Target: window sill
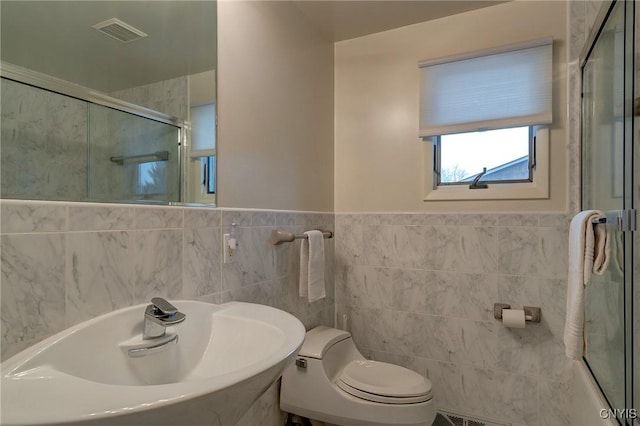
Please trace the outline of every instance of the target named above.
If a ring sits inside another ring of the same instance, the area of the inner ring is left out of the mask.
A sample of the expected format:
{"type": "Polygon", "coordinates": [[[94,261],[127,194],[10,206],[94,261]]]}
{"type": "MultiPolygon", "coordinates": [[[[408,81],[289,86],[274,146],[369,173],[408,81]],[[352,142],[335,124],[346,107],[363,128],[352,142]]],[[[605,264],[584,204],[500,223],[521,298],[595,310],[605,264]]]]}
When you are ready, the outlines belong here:
{"type": "Polygon", "coordinates": [[[441,187],[436,190],[432,190],[424,199],[424,201],[465,200],[488,200],[511,199],[546,199],[549,197],[548,190],[548,186],[544,187],[540,187],[534,183],[518,183],[514,184],[490,184],[488,189],[469,189],[468,186],[448,187],[441,187]]]}

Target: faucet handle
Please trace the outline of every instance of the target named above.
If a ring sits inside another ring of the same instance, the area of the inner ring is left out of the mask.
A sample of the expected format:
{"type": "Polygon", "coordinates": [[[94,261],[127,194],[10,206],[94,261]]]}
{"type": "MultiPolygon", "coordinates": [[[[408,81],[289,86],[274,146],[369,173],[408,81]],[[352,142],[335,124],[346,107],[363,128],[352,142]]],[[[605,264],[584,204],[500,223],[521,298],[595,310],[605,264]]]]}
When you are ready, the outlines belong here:
{"type": "Polygon", "coordinates": [[[166,300],[163,298],[157,297],[151,298],[151,303],[153,304],[154,308],[158,310],[163,315],[172,315],[177,313],[178,309],[166,300]]]}

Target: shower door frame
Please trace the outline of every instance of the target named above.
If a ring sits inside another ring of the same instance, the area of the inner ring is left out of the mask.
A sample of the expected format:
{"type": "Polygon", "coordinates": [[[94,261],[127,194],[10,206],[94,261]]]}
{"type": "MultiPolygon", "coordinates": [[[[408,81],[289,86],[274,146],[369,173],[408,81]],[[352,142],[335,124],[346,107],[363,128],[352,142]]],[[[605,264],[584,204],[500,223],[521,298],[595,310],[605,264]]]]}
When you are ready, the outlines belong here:
{"type": "MultiPolygon", "coordinates": [[[[189,123],[174,116],[110,96],[102,92],[98,91],[42,73],[8,63],[0,61],[0,77],[20,83],[29,85],[39,89],[45,90],[87,102],[89,104],[94,104],[137,116],[143,118],[170,125],[178,128],[177,153],[178,174],[180,181],[178,187],[178,200],[162,203],[166,205],[179,205],[200,204],[186,202],[187,187],[188,181],[185,150],[190,144],[189,123]]],[[[87,196],[89,187],[87,183],[87,196]]],[[[99,202],[107,202],[106,199],[99,202]]]]}
{"type": "MultiPolygon", "coordinates": [[[[624,312],[624,407],[612,407],[609,398],[601,386],[600,389],[611,408],[625,410],[623,414],[615,419],[622,425],[631,426],[636,420],[636,411],[627,411],[635,408],[634,399],[635,388],[639,383],[634,383],[634,354],[634,293],[634,244],[636,225],[636,201],[634,195],[634,189],[640,182],[634,182],[634,129],[635,63],[635,1],[615,0],[610,3],[604,1],[580,58],[581,91],[584,87],[582,79],[585,66],[614,8],[620,4],[624,4],[624,37],[623,92],[624,96],[622,121],[623,133],[623,212],[622,216],[627,222],[622,224],[624,232],[624,300],[622,308],[624,312]]],[[[598,379],[589,365],[585,357],[582,358],[597,384],[598,379]]],[[[584,170],[581,170],[581,189],[584,184],[584,170]]],[[[581,134],[581,155],[585,155],[582,147],[584,140],[581,134]]],[[[581,208],[585,209],[584,200],[581,193],[581,208]]],[[[581,118],[581,132],[584,125],[581,118]]],[[[582,110],[585,102],[581,102],[582,110]]],[[[584,169],[584,161],[580,165],[584,169]]]]}

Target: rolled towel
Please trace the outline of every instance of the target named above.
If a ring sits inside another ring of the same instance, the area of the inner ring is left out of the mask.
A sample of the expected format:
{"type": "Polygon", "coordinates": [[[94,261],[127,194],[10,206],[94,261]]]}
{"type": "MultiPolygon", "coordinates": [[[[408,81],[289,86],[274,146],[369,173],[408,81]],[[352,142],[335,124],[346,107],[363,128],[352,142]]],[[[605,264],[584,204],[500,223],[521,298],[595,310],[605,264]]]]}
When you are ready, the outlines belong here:
{"type": "Polygon", "coordinates": [[[302,239],[300,258],[300,270],[299,291],[300,297],[307,298],[310,303],[326,297],[325,289],[324,268],[324,238],[322,232],[317,230],[304,232],[307,238],[302,239]]]}

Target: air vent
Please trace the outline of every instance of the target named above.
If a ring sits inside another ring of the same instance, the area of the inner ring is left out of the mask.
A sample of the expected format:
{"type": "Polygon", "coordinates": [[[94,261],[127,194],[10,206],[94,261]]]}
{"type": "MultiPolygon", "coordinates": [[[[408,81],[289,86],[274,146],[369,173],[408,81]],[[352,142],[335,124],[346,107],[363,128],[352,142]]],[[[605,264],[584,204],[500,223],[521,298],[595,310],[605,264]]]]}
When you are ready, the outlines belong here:
{"type": "Polygon", "coordinates": [[[106,21],[93,25],[92,27],[105,34],[124,43],[127,43],[147,36],[147,34],[130,25],[115,18],[113,18],[106,21]]]}
{"type": "Polygon", "coordinates": [[[469,417],[440,410],[438,410],[437,415],[432,425],[433,426],[509,426],[512,424],[499,421],[476,418],[469,417]]]}

